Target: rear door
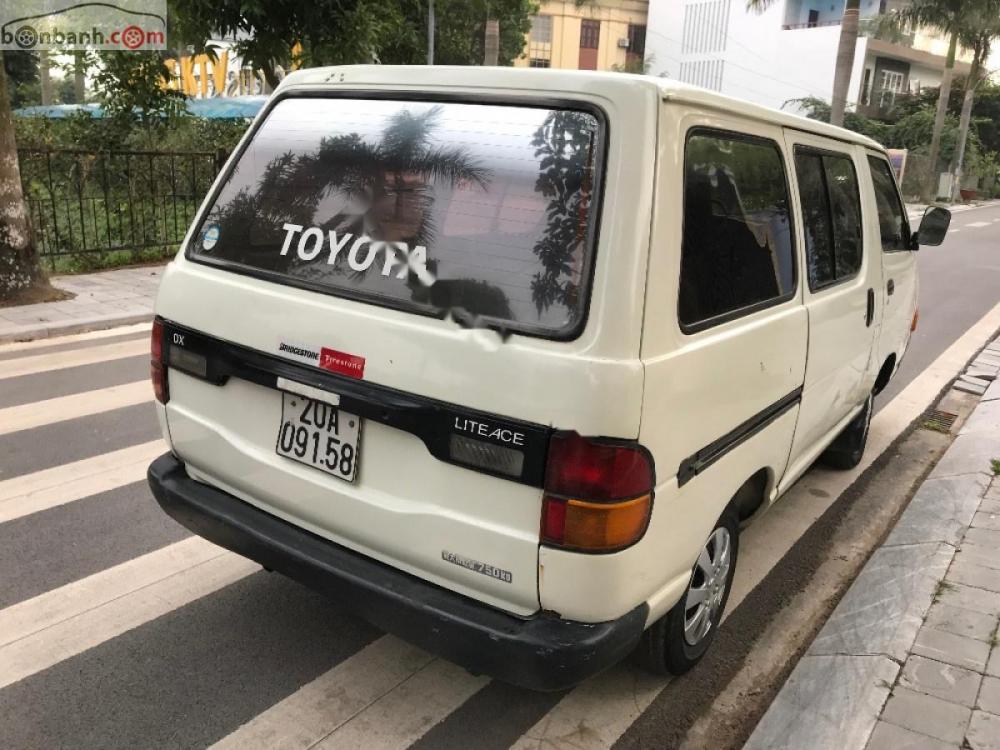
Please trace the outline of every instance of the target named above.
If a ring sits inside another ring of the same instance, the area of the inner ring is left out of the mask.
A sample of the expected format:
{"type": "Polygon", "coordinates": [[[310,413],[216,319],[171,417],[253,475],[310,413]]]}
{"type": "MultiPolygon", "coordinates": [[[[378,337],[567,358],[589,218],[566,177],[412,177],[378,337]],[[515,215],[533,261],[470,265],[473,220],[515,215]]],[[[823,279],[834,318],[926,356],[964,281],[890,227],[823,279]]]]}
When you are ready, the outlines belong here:
{"type": "Polygon", "coordinates": [[[822,440],[865,400],[874,382],[872,347],[875,340],[881,297],[876,294],[882,272],[878,257],[865,250],[859,174],[866,165],[858,163],[857,147],[792,131],[785,132],[794,156],[796,186],[801,211],[806,285],[804,299],[809,318],[808,352],[801,407],[792,452],[792,468],[786,481],[792,481],[818,454],[822,440]]]}
{"type": "MultiPolygon", "coordinates": [[[[643,278],[646,247],[630,222],[621,222],[601,240],[615,243],[615,254],[596,252],[597,226],[608,141],[605,111],[585,103],[427,101],[356,93],[330,96],[279,96],[188,235],[187,252],[168,269],[157,306],[181,355],[171,353],[167,421],[174,449],[196,476],[326,538],[454,590],[521,615],[537,611],[541,488],[548,437],[553,428],[627,439],[637,436],[643,377],[638,352],[640,306],[608,306],[612,289],[635,289],[643,278]]],[[[643,164],[620,163],[617,151],[607,162],[648,180],[645,190],[629,189],[603,202],[606,216],[620,199],[647,211],[652,178],[643,164]]]]}

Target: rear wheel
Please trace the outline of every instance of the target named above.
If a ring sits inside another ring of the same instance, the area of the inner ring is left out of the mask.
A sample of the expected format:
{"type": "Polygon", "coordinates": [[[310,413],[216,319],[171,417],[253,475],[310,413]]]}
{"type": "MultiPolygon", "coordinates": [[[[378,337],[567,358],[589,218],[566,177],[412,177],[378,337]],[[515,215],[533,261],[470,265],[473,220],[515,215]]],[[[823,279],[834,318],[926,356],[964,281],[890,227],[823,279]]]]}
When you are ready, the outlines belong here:
{"type": "Polygon", "coordinates": [[[732,505],[719,520],[703,547],[691,574],[684,596],[667,614],[645,631],[636,654],[642,666],[656,673],[682,674],[692,668],[704,655],[713,641],[730,592],[738,554],[738,517],[732,505]]]}
{"type": "Polygon", "coordinates": [[[833,468],[846,470],[854,468],[861,462],[867,442],[873,410],[874,394],[869,394],[862,410],[844,429],[822,455],[821,459],[824,464],[833,468]]]}

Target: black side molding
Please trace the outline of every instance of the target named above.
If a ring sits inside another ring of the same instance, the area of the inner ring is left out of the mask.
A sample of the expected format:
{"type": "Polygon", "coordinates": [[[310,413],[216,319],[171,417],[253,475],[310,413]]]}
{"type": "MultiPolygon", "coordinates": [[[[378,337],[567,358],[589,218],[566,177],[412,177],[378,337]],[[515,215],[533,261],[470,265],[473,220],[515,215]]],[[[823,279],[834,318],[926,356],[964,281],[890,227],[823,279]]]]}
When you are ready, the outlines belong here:
{"type": "Polygon", "coordinates": [[[678,486],[682,486],[736,447],[760,431],[790,409],[800,401],[803,390],[801,386],[742,423],[729,432],[682,461],[678,469],[678,486]]]}

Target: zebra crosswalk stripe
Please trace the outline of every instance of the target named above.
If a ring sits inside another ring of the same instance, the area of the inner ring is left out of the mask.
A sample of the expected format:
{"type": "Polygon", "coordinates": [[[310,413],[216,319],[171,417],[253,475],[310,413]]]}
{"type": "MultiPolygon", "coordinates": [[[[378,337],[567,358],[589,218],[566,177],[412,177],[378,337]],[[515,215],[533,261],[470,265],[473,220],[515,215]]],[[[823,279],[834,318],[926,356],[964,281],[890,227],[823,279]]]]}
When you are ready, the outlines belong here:
{"type": "Polygon", "coordinates": [[[150,462],[166,450],[166,443],[158,439],[111,452],[9,479],[0,481],[0,524],[5,522],[123,486],[143,479],[150,462]]]}
{"type": "MultiPolygon", "coordinates": [[[[119,635],[233,583],[260,569],[255,563],[227,552],[223,553],[63,620],[0,647],[0,689],[103,643],[119,635]]],[[[133,576],[140,570],[157,563],[139,557],[140,562],[127,569],[133,576]]],[[[19,617],[26,616],[23,609],[19,617]]]]}
{"type": "Polygon", "coordinates": [[[435,658],[427,652],[387,634],[381,637],[288,697],[260,714],[215,744],[211,750],[253,750],[258,749],[303,750],[314,746],[427,665],[435,658]]]}
{"type": "Polygon", "coordinates": [[[153,396],[152,387],[147,379],[135,382],[64,396],[26,404],[0,409],[0,435],[2,435],[112,410],[152,400],[153,396]]]}
{"type": "Polygon", "coordinates": [[[140,339],[60,352],[21,357],[9,360],[0,361],[0,380],[10,378],[75,367],[145,354],[149,353],[149,342],[144,339],[140,339]]]}

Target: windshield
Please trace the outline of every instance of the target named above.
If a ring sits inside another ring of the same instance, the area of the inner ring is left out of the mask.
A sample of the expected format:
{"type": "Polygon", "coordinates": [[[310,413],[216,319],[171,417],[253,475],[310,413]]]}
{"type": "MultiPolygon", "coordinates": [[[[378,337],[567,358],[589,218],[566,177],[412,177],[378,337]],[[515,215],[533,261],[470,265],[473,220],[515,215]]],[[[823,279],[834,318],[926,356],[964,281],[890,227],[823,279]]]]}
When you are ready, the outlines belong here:
{"type": "Polygon", "coordinates": [[[189,256],[287,283],[427,314],[452,315],[464,324],[490,324],[540,335],[569,335],[583,321],[593,243],[595,162],[600,124],[594,115],[582,111],[507,105],[331,98],[290,98],[278,102],[261,125],[218,194],[189,245],[189,256]]]}

